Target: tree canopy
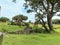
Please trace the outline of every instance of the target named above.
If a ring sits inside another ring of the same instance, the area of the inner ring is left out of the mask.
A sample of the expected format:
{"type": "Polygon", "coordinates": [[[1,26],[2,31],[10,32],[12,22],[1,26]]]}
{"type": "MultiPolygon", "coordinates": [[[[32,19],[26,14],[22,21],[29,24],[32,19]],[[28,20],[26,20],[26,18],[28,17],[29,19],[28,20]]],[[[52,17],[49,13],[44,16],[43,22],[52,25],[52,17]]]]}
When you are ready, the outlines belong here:
{"type": "Polygon", "coordinates": [[[10,20],[6,17],[1,17],[0,20],[1,22],[5,22],[10,20]]]}
{"type": "Polygon", "coordinates": [[[15,16],[11,19],[13,20],[17,20],[15,21],[20,20],[27,20],[29,18],[26,16],[24,16],[20,14],[15,16]]]}
{"type": "Polygon", "coordinates": [[[21,26],[23,22],[27,20],[28,18],[28,17],[21,14],[15,16],[11,19],[15,21],[14,22],[21,26]]]}

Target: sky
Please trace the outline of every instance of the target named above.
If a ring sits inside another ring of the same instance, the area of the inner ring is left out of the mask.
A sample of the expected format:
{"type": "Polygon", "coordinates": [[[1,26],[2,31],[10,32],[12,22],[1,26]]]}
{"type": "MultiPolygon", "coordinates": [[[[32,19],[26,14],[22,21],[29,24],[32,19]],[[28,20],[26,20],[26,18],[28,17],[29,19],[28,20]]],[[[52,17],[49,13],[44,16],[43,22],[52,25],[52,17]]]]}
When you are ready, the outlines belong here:
{"type": "MultiPolygon", "coordinates": [[[[29,20],[33,22],[35,21],[35,18],[34,13],[27,13],[23,6],[24,2],[24,0],[17,0],[17,2],[15,3],[11,1],[13,0],[0,0],[1,11],[0,12],[0,17],[9,17],[7,18],[12,19],[12,17],[19,14],[24,14],[22,15],[28,16],[28,22],[29,20]]],[[[60,17],[55,16],[53,19],[58,18],[60,18],[60,17]]]]}
{"type": "Polygon", "coordinates": [[[17,2],[15,3],[11,1],[13,0],[0,0],[1,11],[0,12],[0,17],[9,17],[7,18],[12,19],[12,17],[19,14],[24,14],[22,15],[28,16],[28,21],[32,20],[30,21],[34,22],[35,21],[34,16],[35,18],[34,13],[30,13],[28,14],[24,8],[23,6],[24,2],[24,0],[19,0],[21,1],[17,0],[17,2]]]}

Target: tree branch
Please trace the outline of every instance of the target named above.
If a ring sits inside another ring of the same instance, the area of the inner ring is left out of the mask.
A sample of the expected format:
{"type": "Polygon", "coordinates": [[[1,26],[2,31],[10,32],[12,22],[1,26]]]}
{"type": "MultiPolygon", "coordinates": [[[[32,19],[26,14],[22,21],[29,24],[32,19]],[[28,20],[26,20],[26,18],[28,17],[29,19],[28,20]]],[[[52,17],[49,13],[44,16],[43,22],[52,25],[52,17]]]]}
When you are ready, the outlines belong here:
{"type": "Polygon", "coordinates": [[[45,10],[46,12],[47,10],[43,2],[42,3],[43,6],[45,10]]]}
{"type": "Polygon", "coordinates": [[[47,11],[49,8],[49,2],[47,0],[47,11]]]}
{"type": "Polygon", "coordinates": [[[52,17],[54,13],[54,11],[53,13],[54,7],[55,4],[51,3],[52,6],[51,11],[52,17]]]}

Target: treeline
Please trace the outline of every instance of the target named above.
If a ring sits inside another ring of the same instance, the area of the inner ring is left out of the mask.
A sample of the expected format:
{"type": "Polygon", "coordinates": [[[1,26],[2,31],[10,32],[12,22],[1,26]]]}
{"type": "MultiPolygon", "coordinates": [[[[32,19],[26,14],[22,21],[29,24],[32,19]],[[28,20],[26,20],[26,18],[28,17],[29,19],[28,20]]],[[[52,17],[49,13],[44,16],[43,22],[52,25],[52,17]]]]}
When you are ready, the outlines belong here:
{"type": "MultiPolygon", "coordinates": [[[[28,17],[21,14],[17,15],[11,18],[13,19],[11,21],[9,18],[5,17],[0,17],[0,22],[10,22],[11,25],[25,25],[23,24],[28,22],[25,21],[28,20],[28,17]]],[[[52,22],[54,24],[60,24],[60,19],[53,19],[52,22]]],[[[41,24],[41,22],[37,21],[36,20],[34,24],[41,24]]],[[[28,23],[33,23],[30,21],[29,21],[28,23]]],[[[45,23],[47,23],[46,20],[45,23]]],[[[26,25],[27,25],[28,24],[26,24],[26,25]]]]}
{"type": "MultiPolygon", "coordinates": [[[[18,32],[23,33],[29,33],[33,32],[40,33],[45,33],[46,32],[44,28],[42,28],[43,26],[42,27],[38,27],[39,24],[42,24],[42,22],[41,22],[38,20],[37,19],[34,23],[30,22],[32,21],[26,22],[28,19],[28,17],[21,14],[15,16],[13,16],[11,21],[9,18],[5,17],[0,17],[0,22],[9,22],[8,25],[18,25],[20,27],[21,26],[25,26],[25,29],[21,32],[20,30],[16,32],[20,33],[18,32]],[[32,24],[32,26],[29,25],[32,24]]],[[[51,23],[56,24],[60,24],[60,19],[55,19],[51,21],[53,22],[51,23]]],[[[47,24],[46,20],[45,23],[47,24]]],[[[4,29],[4,31],[5,31],[5,30],[4,29]]],[[[15,32],[14,31],[14,33],[15,33],[15,32]]]]}
{"type": "Polygon", "coordinates": [[[51,22],[53,22],[53,24],[60,24],[60,19],[55,19],[51,22]]]}

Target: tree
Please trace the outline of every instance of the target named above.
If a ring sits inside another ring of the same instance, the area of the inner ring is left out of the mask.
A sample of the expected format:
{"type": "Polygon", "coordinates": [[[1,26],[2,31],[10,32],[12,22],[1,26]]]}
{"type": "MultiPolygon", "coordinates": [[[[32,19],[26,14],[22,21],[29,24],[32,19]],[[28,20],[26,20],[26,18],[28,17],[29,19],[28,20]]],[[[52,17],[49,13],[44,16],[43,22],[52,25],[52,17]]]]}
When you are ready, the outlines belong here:
{"type": "Polygon", "coordinates": [[[60,0],[24,0],[26,1],[25,6],[25,10],[27,8],[31,8],[27,11],[30,12],[34,12],[39,15],[39,17],[42,21],[44,27],[47,31],[50,30],[48,31],[53,31],[52,18],[54,15],[54,14],[58,12],[60,8],[60,0]],[[45,23],[43,19],[44,14],[47,18],[47,20],[49,29],[47,29],[46,25],[45,27],[45,23]],[[42,15],[41,13],[42,11],[42,15]]]}
{"type": "Polygon", "coordinates": [[[53,24],[60,24],[60,19],[54,19],[53,22],[53,24]]]}
{"type": "Polygon", "coordinates": [[[13,17],[12,20],[13,20],[19,24],[20,26],[22,23],[22,22],[27,20],[29,18],[26,16],[24,16],[20,14],[18,15],[13,17]]]}
{"type": "Polygon", "coordinates": [[[60,0],[25,0],[26,2],[25,4],[24,2],[25,9],[30,9],[26,12],[30,13],[28,12],[34,12],[39,15],[40,18],[38,18],[42,21],[43,25],[42,23],[43,27],[47,30],[45,31],[53,31],[52,18],[54,15],[55,14],[59,11],[60,7],[60,0]],[[47,18],[47,19],[49,30],[46,26],[43,18],[44,17],[44,14],[47,18]],[[42,11],[42,15],[41,13],[42,11]]]}
{"type": "Polygon", "coordinates": [[[2,22],[6,22],[10,20],[6,17],[1,17],[0,20],[2,22]]]}

